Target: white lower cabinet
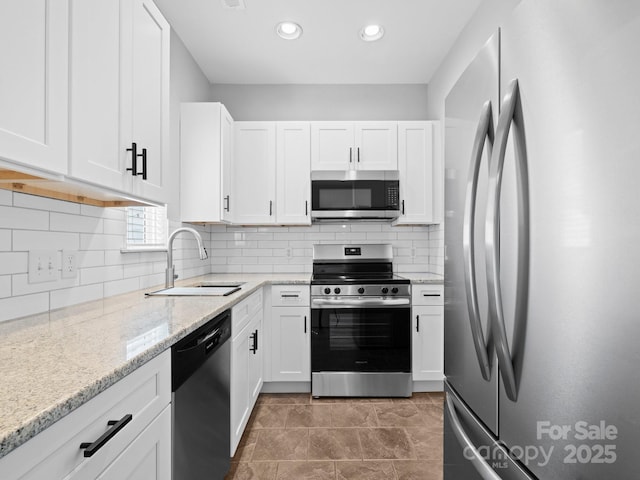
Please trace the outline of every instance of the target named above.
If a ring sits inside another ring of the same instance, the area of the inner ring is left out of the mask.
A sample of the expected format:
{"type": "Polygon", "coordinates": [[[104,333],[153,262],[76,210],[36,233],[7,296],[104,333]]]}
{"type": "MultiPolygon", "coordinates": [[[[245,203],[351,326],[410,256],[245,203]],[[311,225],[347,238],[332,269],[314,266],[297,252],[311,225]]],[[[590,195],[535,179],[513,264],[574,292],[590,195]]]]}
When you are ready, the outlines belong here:
{"type": "Polygon", "coordinates": [[[309,382],[311,378],[310,367],[310,322],[309,285],[273,285],[272,290],[272,303],[270,324],[271,332],[270,354],[271,358],[271,370],[270,380],[276,382],[280,381],[309,382]]]}
{"type": "Polygon", "coordinates": [[[171,352],[168,350],[131,373],[4,457],[0,459],[0,473],[3,480],[51,480],[120,479],[169,480],[171,475],[171,352]],[[101,446],[97,446],[96,440],[109,431],[116,433],[101,446]],[[124,426],[112,425],[112,421],[123,421],[124,426]],[[94,443],[93,455],[86,457],[84,452],[90,452],[94,443]]]}
{"type": "Polygon", "coordinates": [[[259,290],[232,308],[231,380],[231,396],[230,400],[231,408],[231,448],[230,455],[233,456],[241,438],[262,386],[263,380],[263,367],[262,302],[262,290],[259,290]]]}
{"type": "Polygon", "coordinates": [[[117,479],[140,480],[171,480],[171,472],[172,468],[171,461],[171,407],[167,406],[163,411],[119,456],[97,479],[104,480],[117,479]]]}
{"type": "Polygon", "coordinates": [[[443,285],[412,285],[412,369],[414,381],[442,381],[444,377],[444,320],[443,285]]]}

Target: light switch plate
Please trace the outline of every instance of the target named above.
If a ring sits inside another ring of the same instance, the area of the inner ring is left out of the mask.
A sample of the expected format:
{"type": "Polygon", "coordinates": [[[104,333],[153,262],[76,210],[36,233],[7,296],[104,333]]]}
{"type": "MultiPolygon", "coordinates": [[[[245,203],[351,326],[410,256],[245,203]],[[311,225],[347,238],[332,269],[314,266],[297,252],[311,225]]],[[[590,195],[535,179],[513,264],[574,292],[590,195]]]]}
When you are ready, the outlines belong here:
{"type": "Polygon", "coordinates": [[[58,280],[58,252],[55,250],[29,250],[28,269],[28,279],[29,283],[38,283],[54,281],[58,280]]]}

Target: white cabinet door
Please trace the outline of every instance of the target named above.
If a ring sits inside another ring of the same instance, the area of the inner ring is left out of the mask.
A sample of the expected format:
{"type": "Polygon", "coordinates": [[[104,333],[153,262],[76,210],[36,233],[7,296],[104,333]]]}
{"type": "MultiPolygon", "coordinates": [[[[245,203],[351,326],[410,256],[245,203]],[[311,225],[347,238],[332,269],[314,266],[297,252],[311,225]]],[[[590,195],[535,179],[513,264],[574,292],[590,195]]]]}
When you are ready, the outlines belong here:
{"type": "Polygon", "coordinates": [[[222,107],[221,122],[222,151],[221,154],[221,173],[222,179],[221,183],[222,211],[222,220],[229,223],[233,218],[232,207],[230,200],[231,192],[233,184],[234,137],[234,120],[224,106],[222,107]]]}
{"type": "Polygon", "coordinates": [[[299,307],[272,307],[271,324],[271,333],[272,337],[271,348],[271,381],[310,381],[311,377],[310,370],[310,309],[304,305],[299,307]]]}
{"type": "Polygon", "coordinates": [[[2,71],[0,75],[0,158],[58,173],[68,173],[68,2],[64,0],[3,0],[0,4],[0,63],[2,71]]]}
{"type": "Polygon", "coordinates": [[[259,290],[232,308],[231,381],[231,391],[230,395],[231,411],[231,448],[230,455],[233,456],[243,433],[262,386],[263,380],[263,350],[262,319],[263,315],[262,304],[262,290],[259,290]]]}
{"type": "Polygon", "coordinates": [[[353,163],[358,170],[398,170],[398,165],[397,138],[398,139],[397,122],[361,122],[355,124],[355,157],[353,163]]]}
{"type": "Polygon", "coordinates": [[[311,127],[311,160],[312,170],[397,170],[397,122],[312,122],[311,127]]]}
{"type": "Polygon", "coordinates": [[[444,377],[443,367],[444,341],[444,307],[440,305],[436,306],[421,306],[413,306],[412,345],[412,359],[413,381],[425,380],[434,381],[442,381],[444,377]]]}
{"type": "Polygon", "coordinates": [[[171,480],[172,475],[171,446],[172,442],[171,427],[171,406],[169,405],[164,410],[113,462],[97,479],[102,480],[121,479],[134,480],[171,480]]]}
{"type": "Polygon", "coordinates": [[[70,153],[71,157],[70,172],[72,176],[118,190],[131,191],[133,176],[125,169],[131,166],[131,153],[126,151],[125,141],[131,138],[121,127],[121,113],[127,110],[124,96],[125,86],[121,54],[127,47],[120,20],[130,13],[131,3],[126,1],[70,0],[70,82],[71,87],[70,110],[70,153]]]}
{"type": "Polygon", "coordinates": [[[250,344],[248,366],[248,383],[249,387],[248,391],[249,395],[248,399],[249,409],[251,411],[255,404],[258,396],[262,388],[264,375],[263,374],[263,362],[265,347],[262,324],[262,310],[254,316],[250,323],[248,332],[250,344]]]}
{"type": "Polygon", "coordinates": [[[435,201],[439,191],[434,169],[437,160],[434,135],[437,131],[437,122],[430,122],[417,121],[413,122],[398,122],[398,156],[398,166],[400,177],[401,215],[394,224],[428,224],[437,222],[435,214],[435,201]]]}
{"type": "Polygon", "coordinates": [[[312,170],[346,170],[353,168],[354,154],[354,126],[352,122],[311,122],[311,166],[312,170]]]}
{"type": "Polygon", "coordinates": [[[249,324],[232,340],[231,363],[231,375],[230,379],[231,387],[230,399],[231,419],[231,450],[230,455],[233,456],[241,437],[251,412],[248,401],[249,395],[249,381],[248,377],[249,367],[249,350],[252,343],[249,334],[249,324]]]}
{"type": "Polygon", "coordinates": [[[181,181],[180,200],[182,222],[221,222],[228,207],[227,201],[222,194],[223,157],[230,157],[233,121],[223,104],[211,102],[181,103],[181,139],[180,143],[181,181]]]}
{"type": "Polygon", "coordinates": [[[70,43],[71,164],[70,172],[73,177],[156,201],[161,202],[167,198],[168,179],[164,176],[169,158],[169,52],[170,32],[168,24],[151,0],[125,0],[106,2],[95,0],[71,0],[70,17],[71,38],[70,43]],[[133,175],[135,159],[137,175],[133,175]],[[134,158],[134,142],[137,150],[134,158]]]}
{"type": "Polygon", "coordinates": [[[232,205],[232,216],[234,223],[245,225],[254,224],[270,224],[275,222],[275,201],[276,139],[274,122],[235,122],[234,129],[233,189],[230,198],[232,205]]]}
{"type": "MultiPolygon", "coordinates": [[[[170,27],[152,0],[133,0],[131,48],[126,51],[132,54],[130,61],[126,56],[125,72],[126,80],[131,82],[131,101],[128,105],[131,118],[131,142],[136,142],[142,150],[140,159],[144,161],[146,152],[146,179],[141,175],[136,176],[133,182],[133,193],[144,198],[161,202],[168,198],[169,179],[166,174],[169,170],[169,133],[170,27]]],[[[125,139],[126,146],[131,143],[125,139]]],[[[139,170],[145,167],[140,165],[139,170]]]]}
{"type": "Polygon", "coordinates": [[[276,154],[277,170],[276,189],[277,193],[276,212],[276,224],[296,224],[307,225],[311,224],[310,211],[311,200],[310,175],[310,122],[278,122],[276,129],[276,154]]]}

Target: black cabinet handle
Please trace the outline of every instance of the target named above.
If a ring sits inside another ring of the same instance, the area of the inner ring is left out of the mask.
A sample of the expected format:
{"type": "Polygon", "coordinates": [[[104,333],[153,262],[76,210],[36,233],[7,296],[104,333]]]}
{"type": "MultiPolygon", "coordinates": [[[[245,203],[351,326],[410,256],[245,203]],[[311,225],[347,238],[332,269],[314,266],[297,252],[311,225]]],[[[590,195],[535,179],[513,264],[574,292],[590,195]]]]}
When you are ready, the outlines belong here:
{"type": "Polygon", "coordinates": [[[307,331],[307,316],[304,316],[304,332],[306,335],[307,331]]]}
{"type": "Polygon", "coordinates": [[[299,294],[284,294],[284,293],[280,295],[282,296],[280,297],[285,298],[299,298],[299,294]]]}
{"type": "Polygon", "coordinates": [[[352,163],[352,157],[353,159],[352,150],[353,150],[351,146],[349,149],[349,162],[352,163]]]}
{"type": "Polygon", "coordinates": [[[305,216],[308,216],[308,201],[305,201],[305,216]]]}
{"type": "Polygon", "coordinates": [[[361,148],[357,147],[357,162],[360,163],[360,149],[361,148]]]}
{"type": "Polygon", "coordinates": [[[132,153],[131,158],[132,164],[131,168],[126,168],[126,171],[131,171],[133,176],[137,176],[138,175],[137,170],[137,159],[139,155],[138,156],[137,149],[137,144],[134,142],[132,142],[131,147],[126,149],[127,152],[131,152],[132,153]]]}
{"type": "MultiPolygon", "coordinates": [[[[141,156],[142,158],[142,173],[141,173],[143,180],[147,180],[147,149],[143,147],[141,156]]],[[[135,175],[140,175],[140,174],[136,172],[135,175]]]]}
{"type": "Polygon", "coordinates": [[[417,324],[416,329],[417,332],[419,332],[419,315],[416,315],[417,324]]]}
{"type": "Polygon", "coordinates": [[[269,205],[269,216],[272,216],[273,212],[273,202],[274,201],[270,200],[269,205]]]}
{"type": "Polygon", "coordinates": [[[403,199],[401,203],[402,207],[402,215],[406,214],[405,213],[405,202],[403,199]]]}
{"type": "Polygon", "coordinates": [[[258,349],[258,331],[257,329],[249,336],[252,340],[252,346],[250,347],[250,351],[255,355],[258,349]]]}
{"type": "Polygon", "coordinates": [[[224,208],[228,213],[230,210],[230,196],[228,195],[224,197],[224,201],[226,202],[226,206],[224,208]]]}
{"type": "Polygon", "coordinates": [[[442,296],[438,293],[424,293],[423,296],[426,297],[439,297],[442,296]]]}
{"type": "Polygon", "coordinates": [[[86,442],[80,444],[80,449],[84,449],[84,457],[91,457],[114,436],[128,423],[132,420],[132,414],[128,414],[117,421],[112,420],[107,422],[110,427],[105,433],[92,443],[86,442]]]}

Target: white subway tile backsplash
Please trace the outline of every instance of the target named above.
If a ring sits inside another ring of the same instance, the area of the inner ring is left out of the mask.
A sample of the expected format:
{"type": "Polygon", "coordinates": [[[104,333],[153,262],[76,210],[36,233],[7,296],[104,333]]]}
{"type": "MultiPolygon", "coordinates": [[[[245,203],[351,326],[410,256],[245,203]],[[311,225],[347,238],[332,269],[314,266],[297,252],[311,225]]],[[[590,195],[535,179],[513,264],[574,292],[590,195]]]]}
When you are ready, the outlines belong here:
{"type": "Polygon", "coordinates": [[[13,191],[9,190],[0,189],[0,205],[4,205],[11,206],[13,203],[13,191]]]}
{"type": "Polygon", "coordinates": [[[61,250],[65,249],[72,250],[79,250],[79,233],[55,232],[28,230],[13,230],[12,241],[13,251],[46,250],[61,250]]]}
{"type": "Polygon", "coordinates": [[[59,275],[57,280],[53,282],[35,283],[31,284],[28,280],[28,274],[14,274],[12,277],[12,295],[24,295],[50,291],[62,288],[68,288],[79,285],[79,281],[78,278],[68,279],[61,279],[59,275]]]}
{"type": "MultiPolygon", "coordinates": [[[[7,229],[3,229],[1,230],[0,231],[0,251],[11,251],[12,247],[12,231],[7,229]]],[[[1,223],[0,226],[2,226],[1,223]]]]}
{"type": "Polygon", "coordinates": [[[28,254],[25,252],[4,252],[0,254],[0,275],[5,275],[19,273],[27,273],[28,269],[28,254]]]}
{"type": "Polygon", "coordinates": [[[8,298],[0,299],[0,321],[8,320],[39,313],[49,310],[49,293],[40,293],[36,294],[23,296],[13,296],[8,298]]]}
{"type": "MultiPolygon", "coordinates": [[[[50,215],[50,231],[75,232],[80,232],[97,234],[98,233],[103,233],[103,220],[99,218],[93,217],[67,214],[63,213],[51,212],[50,215]]],[[[126,233],[125,231],[121,231],[121,235],[126,233]]]]}
{"type": "Polygon", "coordinates": [[[135,290],[140,289],[140,277],[121,280],[109,281],[104,283],[104,296],[107,297],[125,293],[135,290]]]}
{"type": "Polygon", "coordinates": [[[126,219],[118,220],[110,219],[106,219],[102,219],[103,225],[103,233],[107,234],[122,235],[126,234],[126,219]]]}
{"type": "Polygon", "coordinates": [[[105,251],[83,251],[79,253],[77,260],[78,269],[87,268],[101,266],[105,265],[105,251]]]}
{"type": "Polygon", "coordinates": [[[97,235],[81,233],[80,236],[80,249],[85,250],[119,250],[125,246],[125,235],[97,235]]]}
{"type": "Polygon", "coordinates": [[[61,308],[76,304],[100,299],[104,297],[104,287],[103,283],[93,284],[65,289],[50,291],[50,308],[52,309],[61,308]]]}
{"type": "Polygon", "coordinates": [[[19,193],[15,192],[14,195],[13,205],[17,207],[22,207],[31,209],[42,210],[53,212],[59,212],[73,214],[80,214],[80,205],[75,203],[59,200],[50,199],[33,195],[19,193]]]}
{"type": "Polygon", "coordinates": [[[112,266],[105,266],[89,268],[84,268],[80,269],[80,284],[83,285],[119,280],[123,279],[123,265],[114,265],[112,266]]]}
{"type": "Polygon", "coordinates": [[[11,275],[4,275],[0,276],[0,298],[6,298],[11,296],[12,295],[11,284],[11,275]]]}
{"type": "Polygon", "coordinates": [[[29,209],[19,208],[8,206],[0,206],[0,216],[3,228],[18,229],[41,230],[47,230],[49,227],[49,212],[29,209]]]}

